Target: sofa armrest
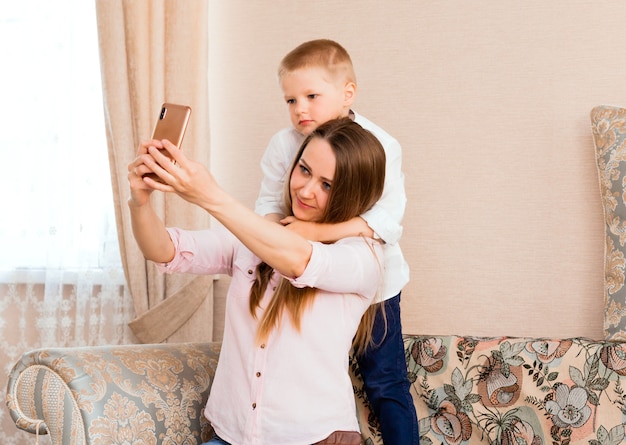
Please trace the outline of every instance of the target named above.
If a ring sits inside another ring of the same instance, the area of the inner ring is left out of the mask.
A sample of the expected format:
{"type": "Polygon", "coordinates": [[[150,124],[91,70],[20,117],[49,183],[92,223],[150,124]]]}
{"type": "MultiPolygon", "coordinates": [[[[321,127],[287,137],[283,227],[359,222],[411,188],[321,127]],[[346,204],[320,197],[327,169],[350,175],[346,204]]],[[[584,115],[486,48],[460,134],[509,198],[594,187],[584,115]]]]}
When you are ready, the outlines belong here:
{"type": "Polygon", "coordinates": [[[135,345],[45,349],[26,352],[11,370],[7,388],[7,403],[10,413],[18,428],[36,434],[49,434],[53,445],[105,443],[143,443],[147,444],[166,443],[200,443],[210,435],[210,427],[202,415],[202,410],[207,399],[219,356],[220,343],[186,343],[180,344],[135,345]]]}

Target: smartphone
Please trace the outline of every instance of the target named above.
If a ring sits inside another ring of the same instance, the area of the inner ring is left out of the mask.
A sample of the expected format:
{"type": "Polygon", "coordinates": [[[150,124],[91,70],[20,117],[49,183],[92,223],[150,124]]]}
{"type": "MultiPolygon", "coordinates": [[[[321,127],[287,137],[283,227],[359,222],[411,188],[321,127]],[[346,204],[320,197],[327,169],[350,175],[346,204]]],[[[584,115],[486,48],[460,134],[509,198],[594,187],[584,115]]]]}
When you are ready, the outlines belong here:
{"type": "MultiPolygon", "coordinates": [[[[161,107],[159,115],[153,130],[152,139],[160,140],[167,139],[180,149],[192,110],[189,106],[169,103],[164,103],[161,107]]],[[[157,181],[162,182],[160,178],[154,173],[143,175],[149,177],[157,181]]],[[[165,150],[161,151],[170,158],[170,154],[165,150]]]]}

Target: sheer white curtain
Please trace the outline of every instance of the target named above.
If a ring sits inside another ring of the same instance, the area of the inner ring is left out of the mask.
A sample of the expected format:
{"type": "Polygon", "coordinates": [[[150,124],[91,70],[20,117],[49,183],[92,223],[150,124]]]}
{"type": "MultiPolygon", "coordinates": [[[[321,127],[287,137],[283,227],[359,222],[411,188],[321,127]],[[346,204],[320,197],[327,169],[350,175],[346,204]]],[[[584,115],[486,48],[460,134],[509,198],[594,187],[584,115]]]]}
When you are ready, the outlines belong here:
{"type": "MultiPolygon", "coordinates": [[[[120,259],[113,206],[104,123],[94,2],[81,0],[26,0],[18,2],[4,2],[0,16],[0,74],[2,97],[0,104],[0,157],[1,161],[0,188],[3,197],[0,224],[0,360],[3,366],[0,376],[0,388],[5,388],[7,372],[24,351],[40,347],[129,343],[134,340],[127,324],[134,316],[131,300],[126,288],[120,259]]],[[[19,434],[4,410],[0,410],[0,442],[7,443],[19,434]]]]}

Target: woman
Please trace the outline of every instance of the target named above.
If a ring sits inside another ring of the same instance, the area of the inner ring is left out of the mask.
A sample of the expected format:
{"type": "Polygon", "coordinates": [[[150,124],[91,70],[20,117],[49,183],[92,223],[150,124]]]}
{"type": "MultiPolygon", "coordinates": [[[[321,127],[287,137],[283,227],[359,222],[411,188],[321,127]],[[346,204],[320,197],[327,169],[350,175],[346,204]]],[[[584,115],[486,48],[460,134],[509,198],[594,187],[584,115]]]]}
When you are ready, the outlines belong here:
{"type": "MultiPolygon", "coordinates": [[[[145,257],[157,263],[163,272],[226,273],[232,276],[227,298],[224,337],[216,374],[205,412],[217,435],[210,443],[291,445],[321,443],[360,443],[352,386],[348,371],[348,357],[360,320],[378,291],[381,274],[381,247],[377,241],[363,237],[346,238],[333,244],[310,242],[283,226],[263,218],[236,201],[219,187],[205,167],[188,159],[169,141],[150,141],[141,144],[138,157],[129,166],[130,197],[129,204],[135,238],[145,257]],[[150,193],[155,190],[174,193],[206,210],[229,230],[186,231],[166,228],[150,205],[150,193]],[[165,184],[141,176],[155,172],[165,184]],[[165,148],[176,162],[172,163],[158,151],[165,148]]],[[[285,205],[297,220],[331,223],[341,222],[363,213],[378,200],[383,190],[385,166],[384,150],[374,136],[349,119],[340,119],[323,124],[303,142],[292,167],[285,192],[285,205]]],[[[361,335],[357,347],[366,347],[367,335],[361,335]]]]}

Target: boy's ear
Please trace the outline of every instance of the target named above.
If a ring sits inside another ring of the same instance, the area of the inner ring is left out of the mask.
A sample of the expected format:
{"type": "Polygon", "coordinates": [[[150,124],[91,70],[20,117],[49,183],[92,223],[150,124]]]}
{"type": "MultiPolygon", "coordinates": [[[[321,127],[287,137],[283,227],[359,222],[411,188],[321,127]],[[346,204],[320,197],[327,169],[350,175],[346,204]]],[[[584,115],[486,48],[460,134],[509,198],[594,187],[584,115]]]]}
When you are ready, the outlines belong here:
{"type": "Polygon", "coordinates": [[[355,83],[353,82],[347,82],[344,87],[344,99],[345,105],[349,107],[350,106],[352,105],[355,99],[357,87],[355,83]]]}

